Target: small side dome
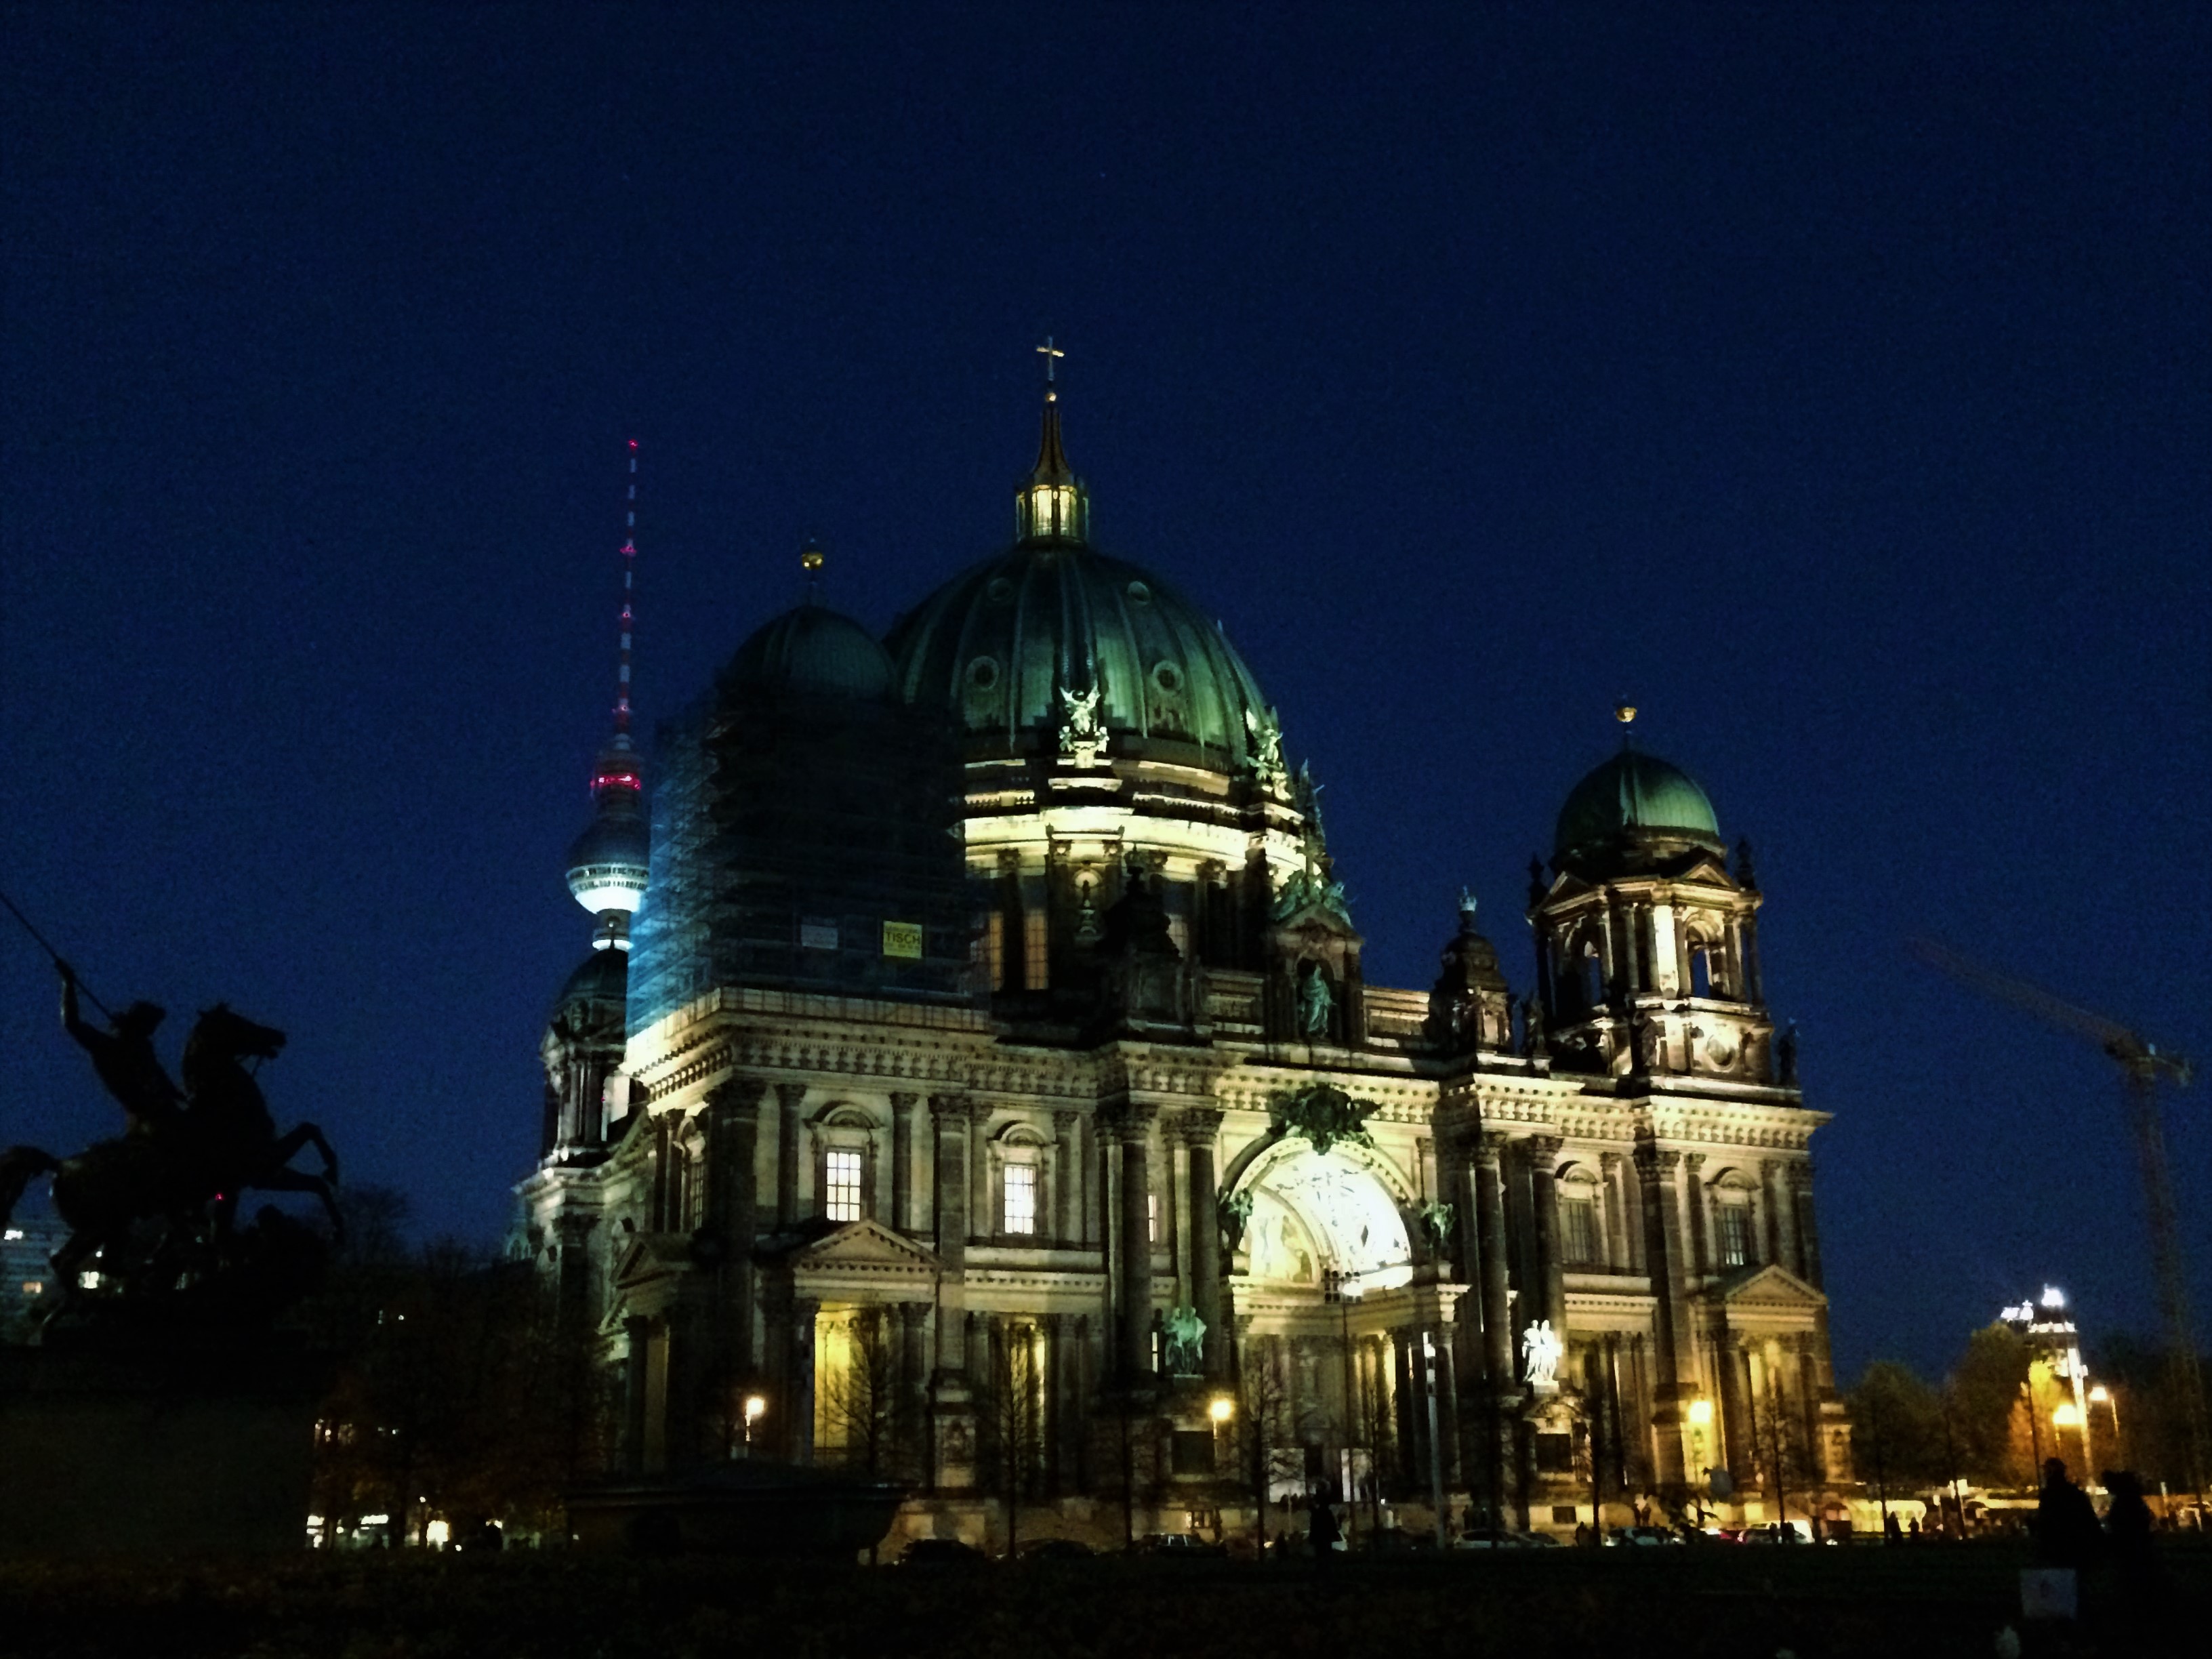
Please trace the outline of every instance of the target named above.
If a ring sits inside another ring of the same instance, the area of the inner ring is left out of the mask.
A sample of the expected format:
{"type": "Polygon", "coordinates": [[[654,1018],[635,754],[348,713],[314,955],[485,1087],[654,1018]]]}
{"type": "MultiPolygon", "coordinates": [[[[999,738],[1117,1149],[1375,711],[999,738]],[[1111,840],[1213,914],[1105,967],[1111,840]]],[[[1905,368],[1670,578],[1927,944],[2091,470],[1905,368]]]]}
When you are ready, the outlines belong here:
{"type": "Polygon", "coordinates": [[[1699,846],[1717,854],[1725,851],[1714,809],[1703,788],[1685,772],[1662,759],[1632,750],[1625,750],[1589,772],[1571,792],[1556,823],[1554,863],[1588,857],[1614,843],[1680,842],[1699,846]]]}
{"type": "Polygon", "coordinates": [[[621,1005],[626,1003],[629,953],[622,950],[594,950],[570,976],[554,1004],[556,1015],[573,1003],[584,1002],[621,1005]]]}
{"type": "Polygon", "coordinates": [[[781,690],[865,699],[888,699],[894,687],[894,665],[882,645],[857,621],[811,603],[781,615],[761,627],[738,649],[720,677],[725,687],[781,690]]]}

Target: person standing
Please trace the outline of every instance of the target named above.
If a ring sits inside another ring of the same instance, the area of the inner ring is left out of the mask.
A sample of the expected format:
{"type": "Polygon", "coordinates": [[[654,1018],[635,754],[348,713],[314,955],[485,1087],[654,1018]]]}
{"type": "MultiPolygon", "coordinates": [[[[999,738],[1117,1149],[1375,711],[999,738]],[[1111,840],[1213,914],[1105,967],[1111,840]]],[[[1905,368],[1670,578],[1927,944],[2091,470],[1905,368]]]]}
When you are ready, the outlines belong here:
{"type": "Polygon", "coordinates": [[[2034,1523],[2038,1558],[2045,1565],[2081,1571],[2094,1561],[2102,1540],[2101,1527],[2086,1493],[2069,1479],[2065,1462],[2054,1456],[2044,1462],[2045,1480],[2034,1523]]]}

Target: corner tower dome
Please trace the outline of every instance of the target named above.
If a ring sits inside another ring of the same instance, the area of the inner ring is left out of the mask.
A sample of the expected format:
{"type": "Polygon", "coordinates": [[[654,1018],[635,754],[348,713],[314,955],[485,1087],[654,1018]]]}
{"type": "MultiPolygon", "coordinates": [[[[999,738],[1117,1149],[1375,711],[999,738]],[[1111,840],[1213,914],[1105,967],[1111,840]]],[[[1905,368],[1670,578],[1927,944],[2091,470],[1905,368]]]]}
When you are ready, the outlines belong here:
{"type": "Polygon", "coordinates": [[[1559,813],[1555,830],[1553,862],[1559,867],[1639,864],[1698,848],[1719,855],[1725,852],[1716,814],[1705,791],[1685,771],[1658,757],[1626,747],[1586,775],[1571,792],[1559,813]]]}

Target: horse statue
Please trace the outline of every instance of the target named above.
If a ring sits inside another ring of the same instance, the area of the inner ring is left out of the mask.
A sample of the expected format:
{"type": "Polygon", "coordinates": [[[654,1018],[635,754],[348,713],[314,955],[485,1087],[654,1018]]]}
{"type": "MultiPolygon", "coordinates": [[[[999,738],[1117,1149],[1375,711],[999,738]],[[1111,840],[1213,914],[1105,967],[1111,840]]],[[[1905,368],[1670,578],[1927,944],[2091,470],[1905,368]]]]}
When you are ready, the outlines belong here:
{"type": "Polygon", "coordinates": [[[274,1060],[287,1042],[283,1031],[255,1024],[220,1002],[200,1016],[186,1042],[181,1067],[188,1104],[181,1120],[185,1139],[205,1182],[212,1188],[217,1234],[228,1234],[244,1189],[313,1193],[321,1201],[336,1232],[343,1233],[343,1220],[332,1189],[338,1177],[337,1158],[317,1125],[304,1121],[280,1138],[256,1078],[240,1061],[274,1060]],[[289,1169],[289,1161],[308,1144],[318,1149],[325,1167],[321,1176],[289,1169]]]}
{"type": "Polygon", "coordinates": [[[52,1261],[66,1303],[74,1299],[84,1264],[105,1249],[115,1249],[125,1280],[150,1291],[169,1286],[197,1261],[222,1262],[241,1195],[246,1188],[313,1193],[320,1200],[337,1232],[343,1227],[333,1190],[338,1161],[317,1126],[304,1122],[280,1138],[258,1084],[243,1061],[272,1059],[282,1050],[286,1036],[220,1004],[201,1013],[187,1041],[183,1062],[185,1103],[181,1109],[156,1120],[136,1121],[131,1132],[61,1160],[34,1146],[0,1150],[0,1221],[4,1221],[30,1180],[51,1173],[54,1210],[71,1231],[52,1261]],[[288,1160],[310,1143],[320,1152],[325,1169],[320,1176],[290,1170],[288,1160]],[[167,1224],[159,1239],[147,1246],[139,1224],[159,1219],[167,1224]]]}

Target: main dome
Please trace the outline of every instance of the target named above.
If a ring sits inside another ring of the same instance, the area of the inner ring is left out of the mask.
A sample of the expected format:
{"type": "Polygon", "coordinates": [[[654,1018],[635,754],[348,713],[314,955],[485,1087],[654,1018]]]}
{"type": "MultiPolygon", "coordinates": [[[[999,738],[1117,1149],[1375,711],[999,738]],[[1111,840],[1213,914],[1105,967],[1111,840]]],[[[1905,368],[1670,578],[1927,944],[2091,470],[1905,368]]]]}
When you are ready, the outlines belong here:
{"type": "Polygon", "coordinates": [[[1135,565],[1072,541],[1022,544],[960,573],[894,625],[887,641],[904,699],[948,709],[969,739],[970,751],[1024,752],[1054,741],[1066,713],[1060,693],[1098,692],[1099,720],[1113,739],[1137,738],[1147,752],[1171,759],[1182,749],[1194,763],[1234,773],[1252,763],[1252,725],[1269,718],[1266,701],[1249,668],[1216,624],[1174,589],[1135,565]]]}
{"type": "Polygon", "coordinates": [[[1586,775],[1572,789],[1556,821],[1554,861],[1589,854],[1624,839],[1687,842],[1719,852],[1724,848],[1714,809],[1702,787],[1685,772],[1662,759],[1626,748],[1586,775]]]}

